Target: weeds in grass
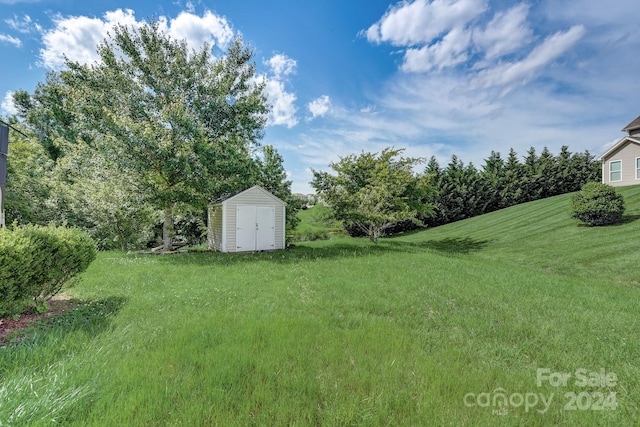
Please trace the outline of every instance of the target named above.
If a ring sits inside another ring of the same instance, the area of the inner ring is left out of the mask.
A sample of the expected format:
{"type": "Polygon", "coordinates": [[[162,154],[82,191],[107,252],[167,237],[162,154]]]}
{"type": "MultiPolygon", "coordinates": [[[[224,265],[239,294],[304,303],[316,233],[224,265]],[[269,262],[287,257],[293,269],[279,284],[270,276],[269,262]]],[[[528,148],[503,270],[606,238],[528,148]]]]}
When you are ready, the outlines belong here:
{"type": "Polygon", "coordinates": [[[95,390],[95,384],[74,384],[73,374],[66,372],[62,362],[45,368],[44,372],[27,373],[23,372],[13,376],[10,380],[0,383],[0,426],[41,425],[51,425],[60,424],[65,415],[95,390]]]}

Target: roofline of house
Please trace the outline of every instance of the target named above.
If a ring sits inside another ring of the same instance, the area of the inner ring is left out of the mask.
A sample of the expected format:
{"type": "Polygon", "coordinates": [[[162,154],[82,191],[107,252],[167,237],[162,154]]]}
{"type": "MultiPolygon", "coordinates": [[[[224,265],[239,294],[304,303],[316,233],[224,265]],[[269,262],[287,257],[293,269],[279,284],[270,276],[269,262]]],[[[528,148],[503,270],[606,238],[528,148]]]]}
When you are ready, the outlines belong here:
{"type": "Polygon", "coordinates": [[[638,129],[640,129],[640,116],[639,116],[621,130],[624,131],[631,133],[631,131],[638,129]]]}
{"type": "Polygon", "coordinates": [[[614,145],[598,158],[598,160],[603,161],[613,152],[616,150],[622,145],[628,141],[636,144],[640,145],[640,139],[631,137],[630,136],[626,136],[616,143],[614,145]]]}

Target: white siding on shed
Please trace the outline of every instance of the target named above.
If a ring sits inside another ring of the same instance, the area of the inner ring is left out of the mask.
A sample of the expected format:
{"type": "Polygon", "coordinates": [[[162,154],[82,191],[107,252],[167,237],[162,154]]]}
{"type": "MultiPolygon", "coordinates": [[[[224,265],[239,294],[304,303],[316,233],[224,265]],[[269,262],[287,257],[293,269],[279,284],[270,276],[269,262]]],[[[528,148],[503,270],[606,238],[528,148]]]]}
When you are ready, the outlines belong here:
{"type": "Polygon", "coordinates": [[[223,246],[223,212],[222,205],[218,204],[210,207],[208,217],[208,239],[211,239],[208,243],[209,246],[217,251],[221,251],[223,246]]]}

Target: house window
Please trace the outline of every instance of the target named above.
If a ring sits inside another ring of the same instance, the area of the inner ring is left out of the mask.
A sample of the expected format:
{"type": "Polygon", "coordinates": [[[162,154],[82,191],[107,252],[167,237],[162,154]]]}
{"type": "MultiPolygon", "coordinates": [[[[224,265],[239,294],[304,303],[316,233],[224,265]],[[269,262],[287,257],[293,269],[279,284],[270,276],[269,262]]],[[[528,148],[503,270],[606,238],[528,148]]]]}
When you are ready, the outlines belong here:
{"type": "Polygon", "coordinates": [[[610,167],[610,182],[622,181],[621,160],[617,160],[619,161],[612,161],[609,163],[610,167]]]}
{"type": "Polygon", "coordinates": [[[640,157],[637,157],[636,160],[636,180],[640,180],[640,157]]]}

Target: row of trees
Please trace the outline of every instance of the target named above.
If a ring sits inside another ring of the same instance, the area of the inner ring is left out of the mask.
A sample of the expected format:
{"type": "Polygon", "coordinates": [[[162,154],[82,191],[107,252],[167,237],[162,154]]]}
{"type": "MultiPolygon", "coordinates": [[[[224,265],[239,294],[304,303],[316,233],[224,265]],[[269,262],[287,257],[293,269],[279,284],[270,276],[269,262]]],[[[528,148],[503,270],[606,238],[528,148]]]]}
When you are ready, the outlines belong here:
{"type": "Polygon", "coordinates": [[[210,47],[205,45],[198,51],[190,50],[185,41],[174,40],[161,31],[157,22],[153,21],[137,29],[117,25],[98,49],[100,60],[90,66],[67,60],[65,70],[48,74],[45,82],[38,84],[34,92],[18,91],[13,95],[20,122],[13,118],[13,122],[35,135],[34,140],[12,135],[8,176],[7,222],[34,223],[64,222],[88,230],[103,248],[118,247],[125,249],[138,246],[150,238],[155,223],[162,222],[162,240],[165,250],[170,248],[178,226],[205,230],[206,207],[218,198],[256,184],[261,185],[288,203],[290,225],[294,224],[296,203],[283,167],[283,159],[272,146],[259,147],[269,111],[263,83],[256,77],[252,54],[239,38],[233,41],[224,55],[214,58],[210,47]]]}
{"type": "Polygon", "coordinates": [[[465,165],[455,154],[444,168],[440,166],[434,156],[429,161],[425,170],[431,184],[435,190],[434,196],[430,200],[434,208],[433,216],[425,219],[428,225],[439,225],[483,214],[517,204],[580,190],[584,183],[601,180],[601,166],[588,151],[581,153],[570,153],[568,146],[563,146],[558,154],[554,156],[546,147],[539,155],[533,147],[528,150],[522,161],[514,150],[510,150],[506,160],[497,152],[492,152],[480,170],[471,163],[465,165]]]}
{"type": "Polygon", "coordinates": [[[364,153],[343,157],[337,162],[329,164],[336,174],[316,170],[311,184],[329,205],[334,218],[342,222],[351,235],[367,236],[375,243],[381,235],[414,229],[427,225],[435,226],[486,213],[512,205],[579,190],[587,182],[600,180],[600,165],[589,152],[573,154],[564,146],[556,157],[546,147],[539,156],[534,148],[530,148],[522,163],[513,148],[505,161],[498,152],[492,152],[480,170],[471,163],[465,164],[454,155],[448,165],[442,169],[433,156],[422,173],[416,173],[416,168],[424,161],[419,158],[406,158],[401,155],[403,150],[388,148],[379,153],[364,153]]]}

